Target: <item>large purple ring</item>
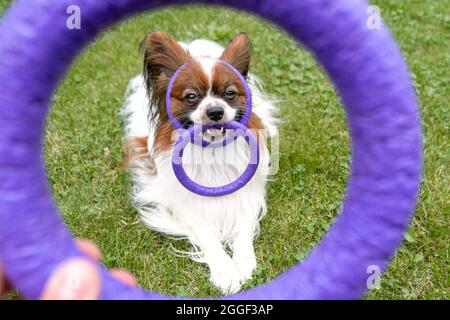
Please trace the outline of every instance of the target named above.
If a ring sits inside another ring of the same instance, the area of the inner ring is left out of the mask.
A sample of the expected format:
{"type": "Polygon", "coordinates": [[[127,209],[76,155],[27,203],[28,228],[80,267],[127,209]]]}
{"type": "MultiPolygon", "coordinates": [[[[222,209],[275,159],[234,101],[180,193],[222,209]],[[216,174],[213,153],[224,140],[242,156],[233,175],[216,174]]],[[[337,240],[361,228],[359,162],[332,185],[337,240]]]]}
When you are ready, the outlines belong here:
{"type": "MultiPolygon", "coordinates": [[[[281,26],[313,53],[334,84],[343,101],[351,136],[352,150],[350,176],[340,212],[329,231],[305,259],[273,281],[230,297],[234,299],[357,299],[368,290],[368,280],[375,272],[384,270],[400,243],[414,211],[419,187],[422,164],[422,138],[418,104],[405,60],[387,28],[373,29],[367,27],[367,2],[363,0],[264,0],[212,0],[196,1],[166,0],[163,5],[199,3],[225,5],[255,13],[281,26]]],[[[0,30],[0,260],[7,278],[26,298],[37,299],[54,269],[67,259],[86,256],[80,251],[58,213],[47,180],[43,157],[42,139],[52,95],[76,55],[105,28],[138,12],[163,6],[161,0],[17,0],[2,18],[0,30]],[[81,13],[81,30],[67,28],[67,8],[77,4],[81,13]]],[[[102,283],[100,299],[167,299],[164,295],[130,287],[114,279],[106,269],[98,265],[102,283]]]]}

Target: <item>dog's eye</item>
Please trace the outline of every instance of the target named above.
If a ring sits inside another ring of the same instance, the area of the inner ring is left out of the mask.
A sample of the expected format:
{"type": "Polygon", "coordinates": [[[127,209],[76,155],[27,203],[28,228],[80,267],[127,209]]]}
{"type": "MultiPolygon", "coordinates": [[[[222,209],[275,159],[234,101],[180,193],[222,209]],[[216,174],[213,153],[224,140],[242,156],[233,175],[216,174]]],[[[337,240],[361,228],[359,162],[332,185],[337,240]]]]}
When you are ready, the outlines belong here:
{"type": "Polygon", "coordinates": [[[193,93],[190,93],[186,95],[185,98],[188,102],[195,102],[198,97],[197,95],[193,93]]]}
{"type": "Polygon", "coordinates": [[[233,91],[228,91],[224,93],[223,97],[228,100],[234,99],[237,95],[237,93],[233,91]]]}

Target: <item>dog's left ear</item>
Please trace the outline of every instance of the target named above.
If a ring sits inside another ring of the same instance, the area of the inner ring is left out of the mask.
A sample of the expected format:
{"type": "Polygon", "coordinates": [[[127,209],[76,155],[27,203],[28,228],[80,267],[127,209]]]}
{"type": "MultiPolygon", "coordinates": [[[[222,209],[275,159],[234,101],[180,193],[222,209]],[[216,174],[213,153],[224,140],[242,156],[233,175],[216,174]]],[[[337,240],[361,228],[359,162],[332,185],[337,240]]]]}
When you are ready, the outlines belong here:
{"type": "Polygon", "coordinates": [[[240,33],[233,38],[227,46],[222,54],[221,59],[229,63],[235,67],[245,78],[249,72],[251,53],[251,43],[246,33],[240,33]]]}

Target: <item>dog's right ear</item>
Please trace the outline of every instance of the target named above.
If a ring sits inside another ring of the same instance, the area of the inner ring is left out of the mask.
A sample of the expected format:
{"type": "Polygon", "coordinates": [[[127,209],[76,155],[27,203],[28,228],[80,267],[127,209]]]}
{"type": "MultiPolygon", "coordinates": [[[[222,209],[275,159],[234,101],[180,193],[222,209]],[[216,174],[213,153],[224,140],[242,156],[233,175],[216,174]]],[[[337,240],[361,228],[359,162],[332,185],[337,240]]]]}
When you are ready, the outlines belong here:
{"type": "Polygon", "coordinates": [[[166,33],[161,31],[155,31],[147,34],[141,43],[141,50],[144,56],[143,73],[150,101],[153,108],[151,115],[151,119],[161,121],[166,118],[165,111],[165,94],[172,76],[178,68],[182,66],[190,57],[189,53],[175,40],[166,33]]]}
{"type": "Polygon", "coordinates": [[[175,40],[166,33],[161,31],[156,31],[148,34],[147,35],[141,44],[141,49],[144,54],[144,76],[148,79],[154,82],[155,86],[163,85],[166,81],[168,83],[175,71],[188,60],[189,55],[187,51],[178,44],[176,40],[175,40]]]}

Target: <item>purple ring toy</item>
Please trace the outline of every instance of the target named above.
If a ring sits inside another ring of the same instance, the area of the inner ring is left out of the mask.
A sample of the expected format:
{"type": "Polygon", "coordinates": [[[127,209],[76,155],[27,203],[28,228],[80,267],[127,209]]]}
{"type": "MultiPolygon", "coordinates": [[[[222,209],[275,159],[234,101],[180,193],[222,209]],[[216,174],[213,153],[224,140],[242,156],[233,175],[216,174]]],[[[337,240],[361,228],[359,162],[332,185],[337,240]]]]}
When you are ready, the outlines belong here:
{"type": "Polygon", "coordinates": [[[245,79],[239,71],[233,66],[225,61],[217,60],[221,63],[225,65],[234,72],[242,84],[245,92],[246,104],[246,108],[244,114],[239,122],[233,121],[227,124],[203,126],[194,125],[188,128],[187,132],[183,132],[183,126],[176,118],[171,111],[171,94],[175,82],[180,73],[185,66],[184,64],[174,72],[170,80],[166,94],[166,112],[171,122],[175,129],[182,133],[175,145],[175,149],[172,155],[173,160],[179,156],[175,150],[179,150],[180,160],[182,157],[184,148],[188,142],[185,138],[189,138],[192,143],[205,147],[222,147],[231,142],[235,141],[238,135],[233,135],[233,137],[226,136],[222,142],[212,143],[197,138],[199,134],[210,128],[223,127],[226,129],[239,129],[244,131],[248,137],[246,139],[250,146],[250,160],[248,166],[241,176],[234,181],[223,186],[211,187],[203,186],[190,179],[183,168],[181,161],[178,163],[172,162],[174,173],[179,182],[187,189],[194,193],[203,196],[213,197],[226,195],[234,192],[245,186],[255,173],[259,162],[259,151],[258,144],[252,132],[246,128],[251,115],[252,103],[251,92],[245,79]]]}
{"type": "MultiPolygon", "coordinates": [[[[172,155],[172,165],[175,176],[183,186],[192,192],[202,196],[216,197],[226,195],[232,193],[246,185],[255,173],[259,164],[259,151],[258,142],[254,134],[244,125],[236,121],[231,121],[231,122],[221,125],[224,129],[232,129],[236,136],[243,135],[249,147],[250,158],[247,167],[240,177],[234,181],[222,186],[214,187],[203,186],[193,181],[186,173],[182,164],[182,159],[185,147],[191,140],[193,136],[198,136],[198,133],[205,131],[208,127],[198,125],[190,127],[181,134],[175,145],[172,155]]],[[[230,141],[235,139],[231,137],[230,141]]],[[[226,140],[224,140],[224,144],[226,144],[226,140]]]]}
{"type": "MultiPolygon", "coordinates": [[[[421,127],[417,101],[405,61],[387,28],[371,29],[367,27],[367,1],[327,0],[265,0],[204,0],[197,3],[225,5],[255,13],[281,26],[313,53],[333,82],[343,101],[352,140],[352,159],[350,176],[340,214],[320,244],[301,262],[272,282],[232,296],[236,299],[356,299],[367,291],[367,281],[374,266],[384,270],[401,240],[415,207],[420,179],[422,159],[421,127]]],[[[140,11],[165,5],[195,3],[190,1],[172,0],[165,1],[149,0],[43,0],[37,1],[17,0],[0,21],[0,259],[9,280],[27,298],[38,299],[49,276],[60,263],[70,258],[83,256],[55,208],[47,181],[42,154],[42,140],[51,97],[58,83],[77,54],[105,28],[140,11]],[[81,15],[81,29],[69,30],[66,23],[68,6],[78,5],[81,15]]],[[[98,266],[102,282],[100,299],[146,299],[169,298],[159,294],[129,287],[113,279],[105,268],[98,266]]]]}

